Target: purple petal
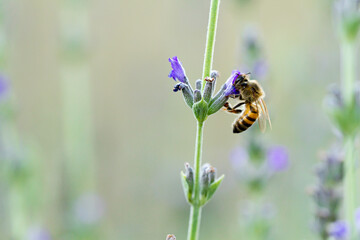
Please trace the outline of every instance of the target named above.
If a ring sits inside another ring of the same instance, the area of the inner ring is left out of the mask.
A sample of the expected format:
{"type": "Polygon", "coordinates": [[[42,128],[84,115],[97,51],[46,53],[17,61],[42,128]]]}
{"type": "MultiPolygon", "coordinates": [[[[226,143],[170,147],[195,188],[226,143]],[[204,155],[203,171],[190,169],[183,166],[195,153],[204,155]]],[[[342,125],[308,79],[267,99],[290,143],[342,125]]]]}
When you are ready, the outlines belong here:
{"type": "Polygon", "coordinates": [[[186,74],[184,68],[183,68],[181,63],[178,59],[177,56],[172,57],[174,58],[169,58],[169,61],[171,64],[172,69],[168,76],[168,77],[172,78],[176,81],[177,80],[184,83],[186,82],[186,74]]]}
{"type": "Polygon", "coordinates": [[[225,91],[224,92],[225,96],[235,95],[239,94],[239,91],[233,85],[235,81],[240,75],[241,74],[240,71],[236,70],[235,69],[232,73],[232,74],[225,83],[226,87],[225,91]]]}
{"type": "Polygon", "coordinates": [[[267,155],[267,164],[270,170],[274,172],[277,172],[285,170],[288,166],[289,164],[288,157],[288,153],[286,148],[282,146],[275,146],[268,150],[267,155]]]}
{"type": "Polygon", "coordinates": [[[337,221],[329,225],[328,231],[329,235],[333,237],[337,240],[341,240],[346,239],[349,230],[347,225],[345,221],[343,221],[339,220],[341,221],[337,221]]]}
{"type": "Polygon", "coordinates": [[[8,93],[9,85],[5,77],[1,75],[0,76],[0,98],[2,98],[6,95],[7,91],[8,93]]]}

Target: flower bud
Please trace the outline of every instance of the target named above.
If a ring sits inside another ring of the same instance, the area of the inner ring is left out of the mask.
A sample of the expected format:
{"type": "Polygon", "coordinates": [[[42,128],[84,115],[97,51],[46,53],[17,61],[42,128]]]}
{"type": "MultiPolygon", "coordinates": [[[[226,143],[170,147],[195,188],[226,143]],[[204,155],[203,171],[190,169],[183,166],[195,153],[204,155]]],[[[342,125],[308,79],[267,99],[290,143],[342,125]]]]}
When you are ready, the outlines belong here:
{"type": "Polygon", "coordinates": [[[197,79],[195,83],[196,89],[200,91],[201,89],[202,84],[202,80],[200,79],[198,79],[198,81],[197,79]]]}
{"type": "Polygon", "coordinates": [[[193,104],[193,100],[194,98],[191,90],[189,86],[188,85],[181,82],[177,84],[174,87],[173,91],[176,92],[180,90],[182,90],[183,95],[184,99],[184,100],[189,107],[192,108],[193,104]]]}
{"type": "MultiPolygon", "coordinates": [[[[229,97],[224,95],[224,93],[220,93],[220,96],[218,96],[218,94],[213,98],[215,99],[212,103],[210,102],[209,110],[208,111],[208,115],[214,114],[215,113],[221,109],[227,101],[228,101],[229,97]]],[[[227,87],[224,84],[225,88],[227,87]]],[[[223,88],[222,90],[219,91],[223,91],[223,88]]]]}
{"type": "Polygon", "coordinates": [[[217,80],[217,79],[219,76],[219,75],[218,71],[214,70],[213,70],[210,75],[210,76],[213,80],[212,85],[212,93],[214,93],[217,80]]]}
{"type": "Polygon", "coordinates": [[[176,240],[176,239],[175,235],[171,234],[168,234],[166,238],[166,240],[176,240]]]}
{"type": "Polygon", "coordinates": [[[192,168],[191,167],[189,163],[185,163],[185,171],[186,181],[188,184],[189,190],[188,190],[190,195],[192,195],[194,183],[194,173],[192,168]]]}
{"type": "Polygon", "coordinates": [[[206,197],[208,188],[209,188],[210,182],[210,178],[209,174],[210,170],[210,167],[204,165],[202,168],[201,178],[200,182],[201,186],[201,194],[206,197]]]}
{"type": "Polygon", "coordinates": [[[210,183],[213,183],[215,181],[216,175],[216,168],[212,167],[210,167],[209,172],[210,183]]]}
{"type": "Polygon", "coordinates": [[[200,90],[196,89],[194,92],[194,97],[193,98],[195,103],[199,102],[201,99],[202,98],[200,90]]]}
{"type": "Polygon", "coordinates": [[[211,98],[212,94],[213,86],[212,86],[214,79],[209,78],[205,78],[206,83],[205,84],[204,92],[203,97],[206,102],[209,102],[211,98]]]}

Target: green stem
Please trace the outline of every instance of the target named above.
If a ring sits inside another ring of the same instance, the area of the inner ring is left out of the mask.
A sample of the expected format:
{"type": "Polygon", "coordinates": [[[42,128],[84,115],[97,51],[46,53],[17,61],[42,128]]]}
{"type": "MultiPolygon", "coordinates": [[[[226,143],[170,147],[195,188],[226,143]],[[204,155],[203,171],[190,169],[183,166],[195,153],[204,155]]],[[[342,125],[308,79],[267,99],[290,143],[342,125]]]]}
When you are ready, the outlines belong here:
{"type": "Polygon", "coordinates": [[[213,57],[214,48],[215,44],[215,40],[217,23],[220,0],[211,0],[209,19],[207,33],[206,47],[205,52],[202,78],[203,82],[202,87],[202,91],[204,90],[205,84],[205,79],[206,77],[210,77],[210,72],[212,67],[213,57]]]}
{"type": "Polygon", "coordinates": [[[195,148],[195,160],[194,158],[195,164],[194,163],[195,168],[194,195],[194,196],[191,208],[190,215],[188,233],[188,240],[198,240],[200,222],[201,218],[200,194],[200,179],[201,157],[202,152],[203,134],[203,122],[198,122],[197,125],[197,132],[195,148]]]}
{"type": "MultiPolygon", "coordinates": [[[[355,162],[355,144],[354,142],[355,140],[353,136],[346,136],[344,139],[345,156],[344,179],[344,212],[345,218],[348,224],[350,229],[349,239],[354,240],[356,236],[355,237],[354,221],[354,217],[356,206],[356,196],[357,184],[355,170],[356,169],[355,162]]],[[[354,103],[355,86],[356,74],[356,42],[352,41],[343,40],[341,44],[341,57],[342,93],[346,109],[347,108],[351,108],[354,103]]]]}
{"type": "Polygon", "coordinates": [[[349,41],[343,40],[343,42],[341,45],[341,60],[342,82],[342,91],[344,98],[345,103],[346,107],[351,105],[353,100],[354,100],[354,85],[356,77],[356,46],[354,42],[353,41],[349,41]]]}
{"type": "Polygon", "coordinates": [[[354,137],[346,137],[344,141],[345,147],[345,166],[344,171],[345,169],[344,188],[344,201],[345,219],[349,225],[350,231],[350,240],[355,239],[354,222],[354,218],[356,206],[356,192],[357,184],[355,174],[355,158],[354,151],[355,147],[354,142],[354,137]]]}

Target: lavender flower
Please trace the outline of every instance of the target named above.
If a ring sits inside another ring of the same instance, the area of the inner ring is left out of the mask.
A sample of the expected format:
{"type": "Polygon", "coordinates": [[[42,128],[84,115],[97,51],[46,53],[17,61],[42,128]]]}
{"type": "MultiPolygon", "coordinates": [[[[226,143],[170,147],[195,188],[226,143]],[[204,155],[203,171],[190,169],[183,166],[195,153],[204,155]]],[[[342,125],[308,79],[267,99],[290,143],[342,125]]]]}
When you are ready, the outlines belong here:
{"type": "Polygon", "coordinates": [[[226,88],[224,92],[224,95],[227,96],[234,95],[238,95],[239,93],[239,91],[234,87],[234,83],[236,79],[240,76],[241,72],[237,70],[234,70],[232,73],[232,74],[228,79],[225,84],[226,88]]]}
{"type": "Polygon", "coordinates": [[[26,240],[51,240],[51,237],[49,232],[44,228],[40,226],[34,226],[29,229],[27,235],[26,240]]]}
{"type": "Polygon", "coordinates": [[[7,81],[6,80],[4,76],[0,75],[0,98],[3,98],[6,94],[8,91],[9,86],[7,81]]]}
{"type": "Polygon", "coordinates": [[[276,172],[282,171],[284,170],[288,167],[289,163],[288,157],[288,153],[286,148],[282,146],[275,146],[268,150],[267,155],[267,164],[271,171],[276,172]]]}
{"type": "Polygon", "coordinates": [[[348,227],[345,221],[340,221],[342,220],[338,221],[337,221],[329,225],[328,230],[329,235],[332,237],[337,240],[341,240],[346,239],[347,236],[349,231],[348,227]]]}
{"type": "Polygon", "coordinates": [[[187,83],[187,79],[185,71],[180,61],[178,60],[177,56],[172,57],[174,58],[169,58],[169,61],[171,64],[172,69],[168,76],[168,77],[172,78],[176,81],[177,80],[183,83],[187,83]]]}

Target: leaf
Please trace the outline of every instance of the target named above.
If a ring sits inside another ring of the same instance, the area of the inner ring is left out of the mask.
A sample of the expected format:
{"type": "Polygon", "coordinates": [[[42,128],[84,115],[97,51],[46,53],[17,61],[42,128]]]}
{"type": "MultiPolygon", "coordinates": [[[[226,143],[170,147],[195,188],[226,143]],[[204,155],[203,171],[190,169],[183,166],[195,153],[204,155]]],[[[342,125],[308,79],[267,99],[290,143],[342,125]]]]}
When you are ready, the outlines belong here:
{"type": "Polygon", "coordinates": [[[185,196],[186,200],[190,203],[192,202],[191,195],[191,193],[189,193],[189,186],[187,182],[185,173],[182,170],[180,174],[183,189],[185,196]]]}
{"type": "Polygon", "coordinates": [[[220,177],[209,186],[207,194],[207,198],[204,204],[210,200],[219,186],[220,186],[220,184],[224,178],[224,175],[223,175],[220,177]]]}

